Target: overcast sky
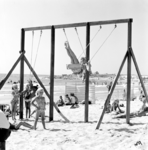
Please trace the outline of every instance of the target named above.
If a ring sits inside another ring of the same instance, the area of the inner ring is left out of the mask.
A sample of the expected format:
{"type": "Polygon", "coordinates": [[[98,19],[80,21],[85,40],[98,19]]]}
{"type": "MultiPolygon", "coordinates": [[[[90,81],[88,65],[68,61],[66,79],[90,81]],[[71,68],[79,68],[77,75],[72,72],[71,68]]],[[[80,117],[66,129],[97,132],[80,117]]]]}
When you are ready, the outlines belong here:
{"type": "MultiPolygon", "coordinates": [[[[132,29],[132,46],[141,74],[145,75],[148,74],[148,10],[148,0],[0,0],[0,62],[0,73],[7,73],[15,62],[19,56],[21,28],[30,27],[53,25],[72,23],[87,22],[109,20],[133,18],[132,29]]],[[[93,72],[97,71],[100,73],[117,73],[127,49],[127,24],[119,24],[112,34],[101,48],[99,48],[114,28],[114,25],[104,25],[90,45],[90,56],[93,72]],[[97,55],[93,55],[97,52],[97,55]]],[[[41,37],[40,44],[39,44],[40,31],[34,31],[34,37],[31,31],[26,33],[26,42],[25,44],[26,56],[30,63],[35,67],[35,71],[39,74],[50,74],[50,30],[44,30],[41,37]]],[[[72,73],[71,70],[66,70],[66,64],[70,64],[70,59],[68,56],[64,47],[64,42],[67,40],[63,31],[63,29],[56,29],[55,54],[55,74],[68,74],[72,73]]],[[[79,37],[84,49],[86,44],[86,29],[82,27],[77,28],[78,36],[74,28],[65,29],[70,45],[77,57],[79,57],[83,50],[79,41],[79,37]]],[[[99,29],[99,26],[93,26],[91,29],[91,35],[90,39],[92,39],[99,29]]],[[[13,73],[19,73],[20,66],[18,65],[13,73]]],[[[127,67],[125,63],[122,73],[126,73],[127,67]]],[[[132,73],[136,73],[135,68],[132,63],[132,73]]],[[[25,65],[25,74],[30,73],[30,72],[25,65]]]]}

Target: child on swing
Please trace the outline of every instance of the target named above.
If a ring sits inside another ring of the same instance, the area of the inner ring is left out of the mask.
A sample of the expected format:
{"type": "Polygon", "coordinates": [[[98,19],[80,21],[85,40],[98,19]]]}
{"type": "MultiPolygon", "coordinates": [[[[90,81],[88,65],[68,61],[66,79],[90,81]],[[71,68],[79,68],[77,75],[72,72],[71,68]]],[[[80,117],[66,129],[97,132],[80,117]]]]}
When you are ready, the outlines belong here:
{"type": "Polygon", "coordinates": [[[65,49],[67,50],[67,54],[68,54],[71,60],[71,64],[81,64],[82,68],[80,72],[78,72],[82,74],[82,80],[84,83],[86,76],[86,71],[92,72],[91,71],[91,66],[90,62],[86,62],[86,58],[84,57],[81,58],[80,63],[79,62],[76,56],[70,47],[69,43],[68,42],[67,40],[65,43],[65,49]]]}
{"type": "Polygon", "coordinates": [[[45,97],[43,97],[44,90],[41,88],[39,88],[36,93],[37,96],[34,98],[33,97],[32,105],[36,107],[37,111],[36,109],[36,116],[34,124],[34,128],[36,131],[36,127],[38,120],[39,116],[41,116],[43,128],[46,129],[45,124],[45,105],[46,107],[45,97]],[[35,103],[36,101],[36,105],[35,103]]]}

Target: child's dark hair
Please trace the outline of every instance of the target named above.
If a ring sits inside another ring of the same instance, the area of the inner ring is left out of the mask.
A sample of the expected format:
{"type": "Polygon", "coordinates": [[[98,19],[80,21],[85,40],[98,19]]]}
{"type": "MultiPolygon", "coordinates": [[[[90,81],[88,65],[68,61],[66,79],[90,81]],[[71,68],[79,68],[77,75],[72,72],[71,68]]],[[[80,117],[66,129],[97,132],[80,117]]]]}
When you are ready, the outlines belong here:
{"type": "Polygon", "coordinates": [[[71,93],[70,96],[74,96],[74,93],[71,93]]]}

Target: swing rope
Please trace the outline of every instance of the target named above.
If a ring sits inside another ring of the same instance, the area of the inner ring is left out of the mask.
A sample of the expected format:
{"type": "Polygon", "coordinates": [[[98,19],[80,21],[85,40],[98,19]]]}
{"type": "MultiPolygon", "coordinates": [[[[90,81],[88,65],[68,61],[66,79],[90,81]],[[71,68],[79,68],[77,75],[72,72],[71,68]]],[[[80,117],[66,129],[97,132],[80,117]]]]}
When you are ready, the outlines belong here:
{"type": "Polygon", "coordinates": [[[66,39],[68,42],[69,44],[69,42],[65,29],[63,27],[63,29],[66,39]]]}
{"type": "MultiPolygon", "coordinates": [[[[111,31],[104,41],[95,53],[90,60],[89,59],[87,63],[86,61],[87,64],[91,62],[94,57],[102,47],[106,42],[109,38],[117,26],[116,23],[114,27],[112,31],[111,29],[111,31]]],[[[94,36],[90,42],[86,47],[87,48],[91,43],[97,35],[101,29],[102,28],[100,25],[100,28],[94,36]]],[[[68,39],[64,28],[63,30],[65,34],[65,36],[67,40],[68,42],[68,39]]],[[[79,36],[78,34],[78,36],[80,43],[81,43],[79,36]]],[[[78,33],[76,27],[75,29],[77,33],[78,33]]],[[[83,50],[83,53],[81,55],[85,52],[83,50]]],[[[81,45],[82,47],[82,44],[81,45]]],[[[74,69],[73,68],[73,70],[74,70],[74,69]]]]}
{"type": "Polygon", "coordinates": [[[84,47],[83,49],[82,43],[79,36],[78,32],[76,27],[75,26],[75,30],[79,40],[79,42],[83,51],[82,53],[78,58],[78,60],[83,53],[84,53],[84,56],[87,56],[85,54],[84,47]]]}
{"type": "MultiPolygon", "coordinates": [[[[33,53],[33,49],[34,37],[34,31],[32,31],[32,40],[31,53],[31,58],[30,63],[32,67],[32,61],[33,53]]],[[[31,69],[30,71],[30,77],[31,75],[31,69]]]]}
{"type": "Polygon", "coordinates": [[[88,62],[91,62],[94,57],[102,47],[106,42],[111,35],[116,28],[117,26],[116,23],[113,29],[104,41],[95,53],[92,57],[88,62]]]}
{"type": "Polygon", "coordinates": [[[81,41],[79,37],[79,35],[76,28],[75,29],[79,39],[79,41],[83,50],[83,53],[82,52],[78,58],[78,60],[84,52],[85,57],[86,56],[84,51],[85,50],[87,49],[87,48],[92,42],[95,38],[102,28],[101,24],[99,29],[93,37],[90,42],[90,43],[87,44],[85,48],[86,49],[83,49],[83,47],[81,41]]]}
{"type": "Polygon", "coordinates": [[[39,38],[37,50],[35,60],[34,65],[34,69],[35,67],[35,66],[37,58],[39,48],[41,39],[42,33],[42,29],[40,32],[40,37],[39,38]]]}

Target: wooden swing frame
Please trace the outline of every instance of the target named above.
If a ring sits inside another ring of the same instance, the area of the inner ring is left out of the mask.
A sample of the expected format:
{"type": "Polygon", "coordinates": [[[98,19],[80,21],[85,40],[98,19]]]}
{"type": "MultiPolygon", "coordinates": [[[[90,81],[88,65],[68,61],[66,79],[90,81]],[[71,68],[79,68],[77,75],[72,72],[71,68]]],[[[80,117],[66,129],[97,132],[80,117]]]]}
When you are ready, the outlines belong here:
{"type": "MultiPolygon", "coordinates": [[[[145,94],[147,99],[148,99],[147,95],[141,76],[137,63],[132,50],[132,21],[134,21],[131,18],[127,19],[111,20],[105,21],[85,22],[81,23],[65,24],[60,25],[42,26],[36,27],[22,28],[21,31],[21,46],[20,55],[19,57],[9,72],[6,76],[1,82],[0,85],[0,89],[2,88],[6,81],[9,77],[20,60],[20,90],[23,91],[24,79],[24,62],[27,62],[26,63],[41,86],[45,91],[46,94],[50,100],[49,110],[49,121],[53,121],[53,107],[55,106],[54,99],[54,72],[55,64],[54,66],[55,58],[55,30],[58,29],[65,28],[82,27],[86,27],[86,45],[90,44],[90,26],[102,25],[117,24],[125,23],[128,25],[127,50],[126,55],[124,59],[127,58],[127,95],[126,122],[130,124],[130,108],[131,90],[130,92],[131,86],[131,57],[133,57],[136,68],[137,71],[145,94]],[[47,91],[35,72],[25,56],[25,32],[31,31],[35,31],[36,30],[51,30],[51,52],[50,59],[51,57],[50,64],[50,92],[49,90],[50,96],[47,91]]],[[[85,112],[84,121],[88,123],[88,117],[89,111],[88,107],[89,95],[89,73],[87,70],[86,74],[85,87],[85,107],[84,114],[85,112]]],[[[105,106],[106,106],[107,101],[110,99],[118,79],[124,63],[122,63],[114,83],[113,84],[109,95],[106,101],[105,106]]],[[[21,96],[20,99],[20,119],[23,119],[23,96],[21,96]]],[[[86,61],[88,61],[90,56],[90,46],[87,46],[86,50],[86,61]]],[[[99,126],[103,118],[104,113],[102,113],[101,119],[100,119],[99,124],[99,126]]],[[[62,117],[67,121],[69,121],[66,117],[62,117]]],[[[59,109],[56,110],[59,112],[59,109]]]]}

